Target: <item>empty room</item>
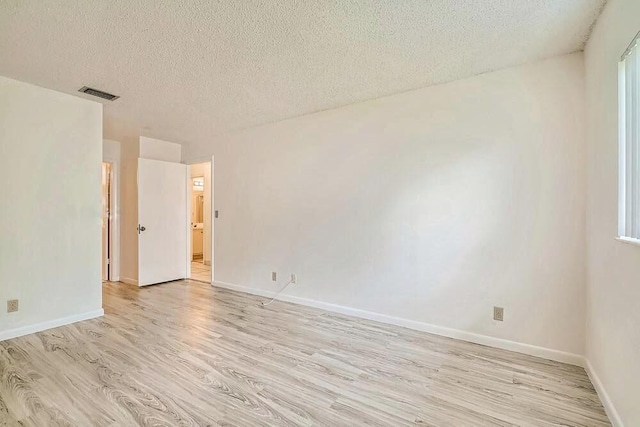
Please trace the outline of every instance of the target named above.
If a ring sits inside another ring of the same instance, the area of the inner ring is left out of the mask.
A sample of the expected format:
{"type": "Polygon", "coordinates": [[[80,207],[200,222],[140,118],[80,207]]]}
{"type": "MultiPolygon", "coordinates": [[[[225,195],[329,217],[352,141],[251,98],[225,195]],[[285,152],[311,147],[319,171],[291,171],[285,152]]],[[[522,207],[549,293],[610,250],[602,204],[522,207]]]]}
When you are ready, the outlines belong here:
{"type": "Polygon", "coordinates": [[[409,1],[1,0],[0,9],[0,426],[640,426],[640,0],[414,0],[409,1]]]}

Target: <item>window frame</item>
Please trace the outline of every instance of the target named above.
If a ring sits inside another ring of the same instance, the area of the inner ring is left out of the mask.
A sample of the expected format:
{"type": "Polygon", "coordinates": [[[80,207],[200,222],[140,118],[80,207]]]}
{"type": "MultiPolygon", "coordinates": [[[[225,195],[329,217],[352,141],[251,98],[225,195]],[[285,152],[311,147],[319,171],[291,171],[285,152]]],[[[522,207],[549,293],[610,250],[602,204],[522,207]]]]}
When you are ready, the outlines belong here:
{"type": "MultiPolygon", "coordinates": [[[[636,85],[640,85],[640,32],[638,32],[620,58],[618,65],[618,186],[618,226],[617,239],[625,243],[640,245],[640,224],[636,223],[636,232],[627,232],[628,226],[628,203],[631,198],[635,199],[636,208],[640,207],[640,136],[631,149],[628,145],[627,134],[629,127],[628,119],[627,86],[629,77],[627,75],[627,59],[637,49],[636,54],[636,85]],[[629,198],[627,192],[627,187],[630,181],[634,187],[629,198]],[[630,155],[636,157],[635,165],[628,163],[634,161],[629,159],[630,155]],[[635,166],[636,181],[628,175],[634,173],[635,166]],[[635,237],[628,234],[635,234],[635,237]]],[[[640,95],[639,93],[633,108],[636,112],[635,122],[631,124],[635,129],[636,134],[640,134],[640,95]]]]}

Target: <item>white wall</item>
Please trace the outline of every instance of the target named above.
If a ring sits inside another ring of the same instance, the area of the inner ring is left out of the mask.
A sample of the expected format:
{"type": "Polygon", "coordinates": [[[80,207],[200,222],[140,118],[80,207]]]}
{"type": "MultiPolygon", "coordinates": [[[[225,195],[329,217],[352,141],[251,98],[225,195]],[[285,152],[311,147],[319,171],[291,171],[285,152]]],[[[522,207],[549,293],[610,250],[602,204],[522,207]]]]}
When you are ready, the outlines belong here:
{"type": "Polygon", "coordinates": [[[275,292],[292,272],[298,274],[299,284],[286,291],[291,295],[582,355],[584,349],[585,221],[584,67],[582,54],[576,54],[250,129],[220,137],[210,144],[184,146],[183,158],[197,160],[215,154],[215,207],[221,212],[215,228],[215,280],[275,292]],[[505,306],[505,323],[492,322],[492,306],[505,306]],[[270,271],[277,271],[282,279],[276,286],[270,281],[270,271]]]}
{"type": "Polygon", "coordinates": [[[101,170],[102,148],[102,108],[101,104],[0,77],[0,211],[0,339],[31,332],[75,320],[101,315],[101,170]],[[10,299],[20,299],[20,307],[17,313],[6,313],[6,301],[10,299]]]}
{"type": "Polygon", "coordinates": [[[640,425],[640,247],[627,244],[614,240],[617,234],[617,163],[618,159],[617,110],[617,65],[620,57],[640,28],[640,3],[636,0],[610,0],[596,26],[585,51],[587,101],[588,181],[588,249],[589,259],[588,282],[587,345],[586,355],[625,425],[630,426],[640,425]]]}
{"type": "Polygon", "coordinates": [[[156,160],[177,163],[181,163],[181,145],[148,137],[141,136],[139,142],[139,154],[140,158],[156,160]]]}
{"type": "Polygon", "coordinates": [[[120,160],[120,142],[114,140],[104,139],[103,142],[102,152],[103,154],[103,161],[108,162],[113,160],[118,161],[120,160]]]}

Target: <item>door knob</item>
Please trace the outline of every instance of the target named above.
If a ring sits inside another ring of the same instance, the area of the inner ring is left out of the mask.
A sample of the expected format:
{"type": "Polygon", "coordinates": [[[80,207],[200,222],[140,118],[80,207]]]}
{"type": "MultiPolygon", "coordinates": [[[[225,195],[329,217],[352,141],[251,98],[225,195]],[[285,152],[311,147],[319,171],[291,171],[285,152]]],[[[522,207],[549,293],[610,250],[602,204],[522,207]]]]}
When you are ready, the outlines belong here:
{"type": "Polygon", "coordinates": [[[142,226],[139,224],[137,230],[138,228],[138,233],[141,234],[141,232],[145,231],[146,229],[146,227],[142,226]]]}

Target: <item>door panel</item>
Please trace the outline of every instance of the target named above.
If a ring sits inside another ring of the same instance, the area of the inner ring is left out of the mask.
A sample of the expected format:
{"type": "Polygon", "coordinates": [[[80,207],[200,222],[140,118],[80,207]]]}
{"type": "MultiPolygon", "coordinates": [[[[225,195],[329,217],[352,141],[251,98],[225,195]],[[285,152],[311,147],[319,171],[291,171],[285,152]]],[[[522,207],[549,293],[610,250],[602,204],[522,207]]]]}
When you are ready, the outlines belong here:
{"type": "Polygon", "coordinates": [[[139,286],[147,285],[186,278],[187,274],[188,245],[187,232],[187,165],[146,159],[138,159],[138,215],[139,219],[138,244],[139,256],[138,265],[139,269],[138,280],[139,286]]]}

